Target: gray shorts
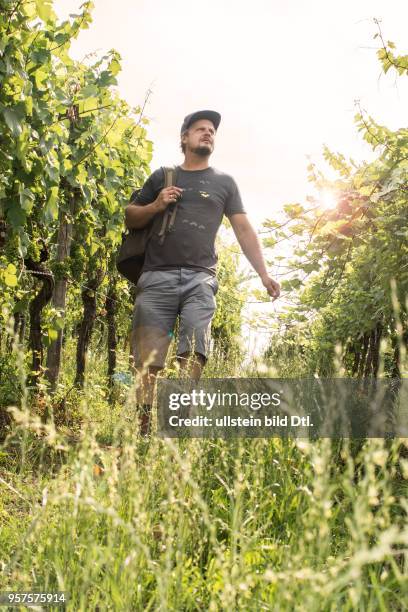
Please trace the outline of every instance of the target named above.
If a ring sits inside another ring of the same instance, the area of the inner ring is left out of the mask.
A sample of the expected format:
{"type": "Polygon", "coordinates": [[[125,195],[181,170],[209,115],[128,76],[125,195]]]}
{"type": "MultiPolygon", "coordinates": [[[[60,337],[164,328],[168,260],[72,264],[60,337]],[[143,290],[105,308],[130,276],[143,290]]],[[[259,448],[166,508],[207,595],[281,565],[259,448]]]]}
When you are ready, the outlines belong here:
{"type": "Polygon", "coordinates": [[[218,282],[215,276],[205,272],[186,268],[147,271],[142,274],[137,284],[132,326],[132,347],[136,368],[146,364],[163,368],[170,343],[173,337],[176,320],[179,314],[179,336],[177,355],[193,352],[199,353],[206,359],[209,351],[211,322],[216,306],[215,296],[218,289],[218,282]]]}

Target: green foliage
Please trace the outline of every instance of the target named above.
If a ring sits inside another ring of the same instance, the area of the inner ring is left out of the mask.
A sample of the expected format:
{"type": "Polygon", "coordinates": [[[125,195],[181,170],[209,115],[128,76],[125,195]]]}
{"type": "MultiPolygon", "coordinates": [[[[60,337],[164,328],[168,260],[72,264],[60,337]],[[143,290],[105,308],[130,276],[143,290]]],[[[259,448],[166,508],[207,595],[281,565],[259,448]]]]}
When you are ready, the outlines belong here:
{"type": "Polygon", "coordinates": [[[312,205],[308,211],[294,204],[283,207],[286,217],[281,224],[271,219],[264,225],[275,234],[265,244],[272,248],[278,241],[291,239],[295,246],[292,257],[288,263],[288,274],[281,284],[284,291],[296,297],[296,304],[282,312],[276,325],[281,341],[274,340],[267,354],[276,362],[282,362],[282,352],[296,337],[306,372],[332,376],[336,345],[342,347],[345,370],[348,375],[374,375],[378,373],[381,341],[394,354],[386,360],[385,375],[400,375],[403,370],[402,357],[408,342],[408,325],[406,297],[408,293],[408,203],[407,196],[408,174],[408,131],[405,127],[394,132],[378,124],[360,110],[356,117],[357,127],[365,139],[379,154],[375,161],[357,166],[351,159],[348,163],[343,155],[333,153],[325,146],[324,157],[339,178],[329,181],[313,166],[312,181],[319,192],[331,194],[337,205],[327,209],[323,198],[308,198],[312,205]]]}
{"type": "MultiPolygon", "coordinates": [[[[75,62],[69,55],[71,42],[91,21],[92,2],[83,3],[78,15],[71,15],[67,21],[59,22],[53,10],[52,0],[12,3],[7,0],[0,0],[0,137],[1,144],[0,167],[0,230],[6,230],[0,239],[0,247],[5,242],[5,256],[0,263],[0,306],[5,308],[0,330],[5,328],[8,313],[28,305],[40,291],[42,279],[33,281],[27,270],[33,263],[45,265],[54,275],[55,280],[67,279],[71,289],[87,283],[86,273],[89,268],[101,275],[115,255],[124,226],[124,209],[130,194],[147,176],[152,155],[152,144],[147,138],[146,126],[148,122],[141,108],[132,109],[118,94],[115,88],[121,67],[121,57],[114,48],[92,63],[75,62]],[[74,248],[63,258],[59,253],[59,231],[70,224],[74,248]]],[[[43,340],[46,346],[57,339],[59,315],[54,313],[51,320],[46,310],[42,320],[43,340]]],[[[74,314],[80,317],[77,303],[74,314]]],[[[109,274],[117,274],[111,265],[109,274]]]]}
{"type": "Polygon", "coordinates": [[[0,379],[2,383],[0,386],[0,411],[5,410],[12,405],[18,404],[21,397],[21,388],[16,369],[16,363],[15,356],[9,353],[7,354],[0,355],[0,379]]]}
{"type": "Polygon", "coordinates": [[[380,27],[380,23],[376,18],[375,21],[379,31],[375,34],[374,39],[379,39],[381,46],[377,52],[377,56],[382,65],[383,72],[386,73],[392,68],[397,72],[399,76],[406,74],[408,76],[408,55],[395,55],[395,44],[391,41],[385,41],[380,27]]]}
{"type": "Polygon", "coordinates": [[[240,356],[240,335],[242,320],[242,312],[245,302],[246,292],[241,289],[240,286],[244,279],[238,272],[238,256],[230,251],[227,246],[223,245],[220,240],[218,252],[219,256],[217,276],[219,283],[219,290],[217,296],[217,308],[212,323],[212,336],[214,340],[214,351],[219,354],[220,360],[230,359],[234,361],[239,360],[240,356]]]}
{"type": "Polygon", "coordinates": [[[406,445],[398,441],[370,440],[356,448],[346,441],[264,440],[142,440],[134,428],[133,388],[125,410],[114,412],[104,405],[97,385],[88,392],[81,435],[70,440],[51,424],[43,425],[25,410],[14,414],[18,421],[6,446],[0,447],[0,462],[11,446],[20,445],[18,470],[10,460],[2,466],[0,516],[4,528],[0,532],[2,570],[0,584],[2,590],[44,589],[69,591],[68,610],[85,610],[109,607],[120,610],[164,609],[169,610],[278,610],[403,609],[408,589],[404,578],[407,520],[406,506],[407,476],[406,445]],[[99,439],[107,429],[111,432],[106,444],[99,439]]]}
{"type": "Polygon", "coordinates": [[[146,131],[134,117],[134,112],[112,89],[120,68],[120,55],[113,49],[91,66],[72,61],[68,54],[71,40],[90,23],[92,3],[83,4],[80,14],[59,24],[48,0],[38,0],[34,3],[19,3],[15,6],[2,0],[2,56],[0,64],[0,116],[5,120],[0,123],[0,137],[2,141],[0,209],[19,240],[18,250],[25,256],[34,229],[39,226],[42,239],[47,243],[51,240],[60,211],[67,210],[67,202],[73,190],[79,189],[81,213],[76,221],[90,227],[86,244],[90,243],[93,231],[104,235],[104,250],[118,244],[123,222],[123,206],[130,192],[146,173],[151,156],[151,144],[146,139],[146,131]]]}

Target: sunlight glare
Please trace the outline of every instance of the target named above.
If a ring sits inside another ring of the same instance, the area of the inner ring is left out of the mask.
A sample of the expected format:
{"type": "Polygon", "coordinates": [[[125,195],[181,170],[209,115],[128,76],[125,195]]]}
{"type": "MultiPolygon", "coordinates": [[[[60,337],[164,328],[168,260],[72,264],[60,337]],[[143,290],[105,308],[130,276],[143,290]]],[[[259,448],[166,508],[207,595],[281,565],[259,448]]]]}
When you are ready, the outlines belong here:
{"type": "Polygon", "coordinates": [[[326,190],[322,190],[320,194],[319,201],[323,208],[328,209],[332,209],[336,207],[338,202],[337,203],[337,198],[333,191],[325,189],[326,190]]]}

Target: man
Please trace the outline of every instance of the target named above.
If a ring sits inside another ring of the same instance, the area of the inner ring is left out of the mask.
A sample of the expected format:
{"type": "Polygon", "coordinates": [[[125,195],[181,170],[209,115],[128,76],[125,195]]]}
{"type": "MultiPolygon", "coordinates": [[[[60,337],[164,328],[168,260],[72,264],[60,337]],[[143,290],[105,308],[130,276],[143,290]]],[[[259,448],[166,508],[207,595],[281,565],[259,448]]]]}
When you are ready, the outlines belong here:
{"type": "Polygon", "coordinates": [[[214,149],[215,137],[222,117],[215,111],[203,110],[185,116],[181,129],[181,147],[185,160],[176,170],[176,185],[164,188],[164,171],[160,168],[151,175],[133,201],[126,209],[126,224],[128,228],[141,228],[153,221],[153,231],[147,247],[144,267],[138,283],[133,320],[132,341],[135,365],[141,374],[141,384],[137,391],[137,400],[141,414],[141,432],[144,436],[149,432],[151,407],[156,376],[164,366],[176,319],[179,314],[179,339],[177,355],[181,367],[188,377],[198,380],[208,355],[211,322],[215,309],[215,296],[217,292],[215,238],[224,214],[228,217],[242,250],[260,278],[269,295],[275,299],[280,295],[280,285],[268,275],[257,236],[247,218],[236,183],[232,177],[209,166],[209,159],[214,149]],[[160,235],[164,212],[169,206],[173,209],[177,202],[177,209],[172,231],[166,234],[163,242],[160,235]]]}

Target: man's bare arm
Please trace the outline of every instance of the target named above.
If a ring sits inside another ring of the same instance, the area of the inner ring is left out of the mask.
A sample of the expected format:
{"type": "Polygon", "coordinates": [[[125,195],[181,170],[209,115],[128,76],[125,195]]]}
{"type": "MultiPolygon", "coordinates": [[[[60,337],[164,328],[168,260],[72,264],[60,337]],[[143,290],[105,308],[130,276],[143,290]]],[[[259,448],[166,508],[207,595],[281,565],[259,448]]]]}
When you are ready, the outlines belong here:
{"type": "Polygon", "coordinates": [[[129,204],[125,210],[125,224],[128,229],[137,229],[145,227],[152,219],[156,214],[165,210],[170,203],[174,203],[182,195],[182,189],[175,186],[171,186],[161,190],[157,198],[151,203],[143,205],[137,204],[129,204]]]}
{"type": "Polygon", "coordinates": [[[158,211],[157,212],[156,201],[146,205],[134,204],[130,204],[126,207],[125,212],[125,224],[128,229],[137,229],[145,227],[148,224],[158,211]]]}
{"type": "Polygon", "coordinates": [[[241,213],[237,213],[230,217],[230,221],[235,234],[244,254],[254,269],[260,277],[269,295],[275,299],[280,296],[280,284],[273,280],[270,276],[267,270],[258,238],[256,233],[245,214],[241,213]]]}

